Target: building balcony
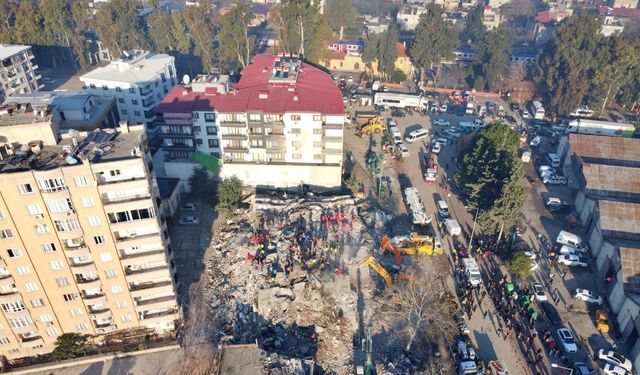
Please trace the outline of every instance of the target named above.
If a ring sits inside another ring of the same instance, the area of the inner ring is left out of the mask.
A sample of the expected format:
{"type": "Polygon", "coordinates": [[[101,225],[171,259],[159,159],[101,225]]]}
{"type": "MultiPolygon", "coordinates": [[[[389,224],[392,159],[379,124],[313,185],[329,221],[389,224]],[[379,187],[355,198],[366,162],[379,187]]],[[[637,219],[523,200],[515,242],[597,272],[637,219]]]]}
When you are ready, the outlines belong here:
{"type": "Polygon", "coordinates": [[[179,318],[179,313],[177,309],[170,309],[166,311],[142,315],[140,321],[141,325],[147,325],[149,326],[163,323],[173,321],[179,318]]]}
{"type": "Polygon", "coordinates": [[[172,276],[172,272],[168,264],[151,268],[133,270],[130,268],[125,268],[125,278],[128,283],[139,283],[144,282],[155,279],[170,279],[172,276]]]}
{"type": "Polygon", "coordinates": [[[70,263],[70,266],[72,273],[77,274],[88,273],[97,270],[93,261],[89,261],[91,262],[82,263],[82,264],[78,263],[72,264],[74,263],[70,263]]]}
{"type": "Polygon", "coordinates": [[[220,124],[223,127],[245,127],[247,126],[247,122],[245,121],[221,121],[220,124]]]}
{"type": "Polygon", "coordinates": [[[4,292],[4,294],[0,294],[0,303],[5,303],[18,302],[22,301],[22,297],[16,288],[14,292],[13,289],[10,293],[8,292],[4,292]]]}
{"type": "Polygon", "coordinates": [[[342,143],[343,142],[343,138],[342,137],[328,136],[323,136],[322,139],[322,141],[327,142],[338,142],[342,143]]]}
{"type": "Polygon", "coordinates": [[[78,285],[81,289],[90,289],[100,287],[102,283],[101,282],[99,277],[94,278],[90,279],[81,277],[80,275],[76,275],[76,281],[78,285]]]}
{"type": "Polygon", "coordinates": [[[343,151],[342,149],[327,149],[323,148],[322,150],[322,154],[327,155],[342,155],[343,151]]]}
{"type": "Polygon", "coordinates": [[[85,304],[85,305],[89,306],[92,305],[107,304],[107,298],[105,294],[103,293],[98,293],[100,294],[83,295],[82,298],[85,304]]]}
{"type": "Polygon", "coordinates": [[[149,227],[153,226],[159,229],[159,221],[157,217],[152,217],[150,218],[114,223],[109,223],[110,229],[114,231],[127,231],[133,228],[140,228],[149,227]]]}
{"type": "MultiPolygon", "coordinates": [[[[64,220],[68,219],[77,218],[77,214],[75,210],[67,210],[69,211],[61,212],[50,212],[50,218],[53,220],[64,220]]],[[[42,217],[44,218],[44,214],[42,217]]]]}
{"type": "Polygon", "coordinates": [[[139,194],[122,197],[106,199],[102,199],[104,205],[110,205],[122,203],[127,203],[142,200],[147,200],[151,198],[151,194],[149,193],[145,193],[147,194],[139,194]]]}
{"type": "Polygon", "coordinates": [[[185,138],[190,139],[194,138],[194,133],[178,133],[174,132],[170,133],[162,131],[160,134],[161,139],[162,138],[170,139],[179,138],[185,138]]]}
{"type": "MultiPolygon", "coordinates": [[[[125,183],[130,183],[138,181],[144,181],[148,182],[147,176],[139,176],[137,177],[132,177],[120,179],[116,179],[110,180],[100,179],[98,180],[98,184],[99,186],[104,185],[108,185],[123,184],[123,185],[119,187],[118,191],[122,190],[126,190],[128,187],[124,186],[125,183]]],[[[135,184],[133,187],[137,187],[135,184]]]]}
{"type": "Polygon", "coordinates": [[[137,264],[148,264],[157,262],[162,261],[166,261],[166,258],[164,249],[158,249],[156,250],[140,252],[129,254],[122,254],[120,257],[122,265],[126,267],[131,266],[137,264]]]}
{"type": "Polygon", "coordinates": [[[83,232],[81,227],[78,224],[78,228],[76,229],[65,231],[56,231],[59,238],[63,240],[71,239],[83,236],[83,232]]]}
{"type": "Polygon", "coordinates": [[[160,294],[166,294],[174,292],[174,286],[172,280],[165,280],[167,281],[153,282],[145,282],[137,284],[129,284],[130,293],[133,298],[137,298],[142,297],[147,295],[160,294]]]}
{"type": "Polygon", "coordinates": [[[107,307],[93,308],[91,306],[87,306],[89,307],[89,314],[91,319],[101,320],[102,319],[108,319],[112,318],[112,314],[111,310],[107,307]]]}
{"type": "MultiPolygon", "coordinates": [[[[0,287],[5,287],[3,288],[12,287],[15,285],[15,281],[12,275],[10,274],[5,274],[0,279],[0,287]]],[[[15,292],[1,291],[0,289],[0,295],[5,294],[10,294],[15,292]]],[[[16,291],[17,293],[17,288],[16,291]]]]}
{"type": "Polygon", "coordinates": [[[245,134],[222,134],[221,137],[224,141],[224,139],[237,140],[245,140],[247,139],[247,135],[245,134]]]}
{"type": "Polygon", "coordinates": [[[182,150],[193,151],[196,149],[196,145],[179,144],[173,143],[169,145],[164,143],[161,147],[168,150],[182,150]]]}
{"type": "Polygon", "coordinates": [[[170,296],[166,296],[141,300],[136,300],[136,311],[143,311],[161,309],[175,308],[177,306],[176,295],[172,295],[170,296]]]}
{"type": "Polygon", "coordinates": [[[236,146],[229,146],[227,147],[223,147],[224,151],[227,152],[237,152],[244,153],[248,152],[248,147],[236,146]]]}
{"type": "Polygon", "coordinates": [[[19,343],[21,348],[34,348],[39,346],[44,345],[44,341],[41,336],[37,335],[38,336],[21,337],[19,343]]]}
{"type": "Polygon", "coordinates": [[[106,324],[96,324],[95,326],[95,330],[97,334],[105,334],[113,331],[117,329],[117,328],[114,323],[110,323],[106,324]]]}
{"type": "Polygon", "coordinates": [[[90,255],[90,251],[88,247],[85,245],[81,246],[75,247],[64,247],[65,253],[66,253],[70,256],[86,256],[90,255]]]}
{"type": "Polygon", "coordinates": [[[32,333],[37,330],[37,329],[34,323],[30,325],[19,327],[11,327],[10,325],[10,329],[16,334],[21,335],[19,334],[28,335],[32,333]]]}
{"type": "Polygon", "coordinates": [[[153,233],[141,235],[132,235],[125,237],[116,238],[116,244],[119,249],[126,247],[130,247],[148,244],[156,242],[160,243],[162,242],[161,237],[161,232],[156,232],[158,233],[153,233]]]}

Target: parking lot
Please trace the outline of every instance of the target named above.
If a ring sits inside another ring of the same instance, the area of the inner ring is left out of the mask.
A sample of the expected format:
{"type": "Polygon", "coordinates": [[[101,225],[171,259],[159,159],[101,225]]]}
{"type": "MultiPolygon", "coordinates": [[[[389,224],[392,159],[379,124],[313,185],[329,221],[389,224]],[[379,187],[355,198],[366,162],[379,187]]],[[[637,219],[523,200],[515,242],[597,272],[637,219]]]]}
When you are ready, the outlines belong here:
{"type": "MultiPolygon", "coordinates": [[[[489,101],[496,102],[496,108],[503,105],[507,116],[512,116],[515,121],[514,128],[520,132],[528,128],[530,132],[521,148],[532,152],[532,161],[524,164],[526,178],[524,182],[529,192],[522,214],[521,226],[528,228],[520,239],[539,254],[537,269],[529,279],[528,283],[537,282],[544,286],[548,301],[559,313],[562,324],[553,324],[544,312],[540,311],[539,325],[548,327],[557,341],[557,328],[567,327],[575,338],[579,349],[577,353],[544,356],[548,374],[560,373],[560,368],[554,369],[551,365],[566,366],[575,362],[583,362],[593,371],[597,367],[593,360],[594,353],[603,348],[607,349],[614,341],[610,334],[598,331],[595,320],[595,311],[601,307],[571,297],[577,288],[585,288],[596,292],[598,283],[591,268],[594,259],[588,259],[589,267],[570,267],[556,264],[549,257],[551,250],[541,244],[548,241],[553,244],[560,231],[567,230],[578,235],[585,234],[571,219],[572,196],[570,188],[564,185],[543,185],[537,170],[538,166],[546,163],[547,154],[555,152],[559,136],[557,131],[547,130],[534,133],[535,121],[521,118],[520,112],[513,112],[505,101],[492,98],[475,98],[475,104],[485,104],[489,101]],[[568,209],[550,212],[544,202],[551,197],[558,198],[568,204],[568,209]],[[537,135],[541,135],[540,144],[536,147],[530,147],[529,142],[537,135]]],[[[381,200],[381,204],[406,223],[408,219],[402,193],[403,189],[410,186],[418,188],[428,213],[436,216],[436,201],[442,199],[447,201],[452,215],[460,224],[463,229],[463,242],[468,241],[473,225],[473,217],[459,200],[450,186],[450,180],[455,173],[459,148],[465,141],[464,135],[456,138],[434,158],[439,168],[437,184],[426,184],[423,178],[424,159],[430,152],[430,141],[446,129],[433,123],[440,119],[447,120],[452,127],[457,127],[460,122],[473,122],[476,116],[437,112],[426,115],[416,112],[407,112],[403,117],[394,117],[404,138],[412,131],[422,128],[430,130],[432,136],[413,143],[404,142],[409,152],[409,157],[398,159],[388,156],[384,160],[381,174],[389,180],[391,195],[381,200]]],[[[468,323],[472,338],[478,346],[479,353],[484,360],[501,359],[513,373],[534,373],[526,363],[526,359],[512,342],[499,337],[493,319],[488,318],[496,312],[490,311],[488,317],[476,313],[468,323]]],[[[380,153],[382,134],[374,134],[361,138],[355,135],[357,125],[351,124],[345,131],[345,148],[355,163],[354,169],[359,180],[370,189],[374,188],[374,182],[367,169],[367,150],[380,153]]],[[[352,116],[358,111],[372,110],[372,107],[361,107],[355,104],[347,106],[352,116]]],[[[447,251],[454,245],[449,237],[442,240],[447,251]]],[[[385,124],[391,116],[391,110],[381,111],[385,124]]],[[[444,98],[440,95],[433,100],[441,104],[444,98]]]]}

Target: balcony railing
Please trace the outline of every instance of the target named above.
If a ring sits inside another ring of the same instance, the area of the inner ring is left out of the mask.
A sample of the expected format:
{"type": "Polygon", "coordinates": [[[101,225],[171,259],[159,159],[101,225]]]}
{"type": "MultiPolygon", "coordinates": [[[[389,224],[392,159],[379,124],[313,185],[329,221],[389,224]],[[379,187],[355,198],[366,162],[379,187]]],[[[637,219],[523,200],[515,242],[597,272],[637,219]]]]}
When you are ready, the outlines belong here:
{"type": "Polygon", "coordinates": [[[147,238],[156,237],[160,235],[160,233],[150,233],[148,234],[141,235],[133,234],[128,235],[130,236],[124,237],[120,237],[116,238],[116,242],[123,242],[135,240],[139,239],[143,239],[147,238]]]}
{"type": "Polygon", "coordinates": [[[105,296],[105,294],[103,293],[97,293],[95,294],[83,294],[82,297],[84,300],[88,300],[100,298],[105,296]]]}
{"type": "Polygon", "coordinates": [[[138,306],[142,306],[160,302],[173,301],[176,299],[175,295],[170,295],[172,296],[165,296],[156,298],[152,298],[143,300],[136,300],[136,305],[138,306]]]}
{"type": "Polygon", "coordinates": [[[141,268],[137,269],[125,268],[125,274],[128,275],[139,274],[147,272],[151,272],[165,269],[169,269],[169,265],[167,264],[165,265],[158,266],[147,268],[141,268]]]}
{"type": "Polygon", "coordinates": [[[147,199],[151,198],[151,194],[149,193],[145,193],[147,194],[140,194],[122,197],[115,198],[103,199],[103,203],[106,205],[116,204],[130,202],[147,199]]]}
{"type": "Polygon", "coordinates": [[[148,178],[145,176],[141,176],[137,177],[132,177],[119,179],[109,180],[110,181],[104,180],[100,180],[98,181],[98,185],[104,185],[120,183],[126,182],[139,181],[145,180],[148,178]]]}
{"type": "Polygon", "coordinates": [[[163,281],[161,282],[150,282],[142,284],[130,284],[129,288],[130,288],[131,291],[135,291],[149,289],[166,286],[171,285],[172,285],[172,281],[163,281]]]}
{"type": "Polygon", "coordinates": [[[119,259],[128,259],[150,255],[158,254],[162,254],[164,253],[164,249],[158,249],[154,250],[127,254],[122,254],[119,259]]]}
{"type": "Polygon", "coordinates": [[[175,309],[168,309],[168,310],[160,312],[155,313],[147,314],[142,315],[141,320],[144,320],[159,317],[176,314],[175,313],[178,311],[175,309]]]}
{"type": "Polygon", "coordinates": [[[83,284],[95,282],[100,280],[100,278],[96,276],[95,278],[90,278],[76,277],[76,280],[78,284],[83,284]]]}

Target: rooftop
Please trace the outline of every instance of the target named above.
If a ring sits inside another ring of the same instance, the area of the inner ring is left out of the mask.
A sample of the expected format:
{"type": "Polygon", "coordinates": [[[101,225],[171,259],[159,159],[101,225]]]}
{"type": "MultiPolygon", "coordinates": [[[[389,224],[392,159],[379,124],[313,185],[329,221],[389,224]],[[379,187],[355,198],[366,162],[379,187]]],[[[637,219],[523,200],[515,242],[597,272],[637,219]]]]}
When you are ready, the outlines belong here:
{"type": "Polygon", "coordinates": [[[162,198],[170,198],[172,194],[176,188],[180,180],[179,178],[157,177],[156,179],[161,199],[162,198]]]}
{"type": "Polygon", "coordinates": [[[615,137],[570,133],[569,138],[570,150],[571,154],[575,154],[588,161],[591,159],[603,159],[599,163],[614,165],[640,166],[640,140],[633,138],[615,137]]]}
{"type": "Polygon", "coordinates": [[[0,173],[6,173],[33,170],[47,170],[55,168],[78,164],[85,160],[95,163],[142,157],[140,147],[145,135],[143,125],[135,126],[127,126],[123,124],[119,129],[104,129],[87,132],[78,132],[62,139],[57,145],[43,145],[37,141],[15,149],[9,143],[0,147],[0,173]],[[74,135],[75,140],[70,136],[74,135]]]}
{"type": "Polygon", "coordinates": [[[582,172],[586,181],[586,189],[613,192],[617,193],[640,194],[640,168],[625,167],[585,163],[584,162],[582,172]]]}
{"type": "Polygon", "coordinates": [[[272,80],[273,71],[280,56],[274,55],[258,55],[253,58],[253,63],[244,68],[240,81],[233,86],[233,90],[225,94],[219,94],[215,92],[197,92],[188,86],[175,86],[157,107],[156,112],[181,113],[196,111],[216,110],[220,113],[264,112],[269,113],[294,113],[307,112],[340,115],[344,114],[344,106],[341,92],[330,76],[321,70],[303,62],[300,63],[295,81],[276,81],[272,80]]]}
{"type": "Polygon", "coordinates": [[[615,201],[599,200],[600,224],[601,229],[606,231],[630,234],[635,235],[640,235],[640,204],[634,203],[628,203],[615,201]]]}
{"type": "Polygon", "coordinates": [[[536,22],[544,24],[557,22],[557,18],[556,14],[550,11],[539,11],[536,17],[536,22]]]}
{"type": "Polygon", "coordinates": [[[630,18],[633,17],[640,17],[640,9],[634,8],[613,8],[602,6],[598,10],[599,14],[605,16],[603,15],[608,15],[625,18],[626,17],[630,18]]]}
{"type": "Polygon", "coordinates": [[[174,61],[174,57],[166,54],[154,54],[147,51],[142,51],[136,50],[125,54],[118,59],[113,61],[107,66],[97,68],[80,76],[80,81],[91,80],[101,80],[128,83],[133,83],[146,82],[155,79],[158,73],[164,69],[166,65],[174,61]]]}
{"type": "Polygon", "coordinates": [[[628,247],[620,247],[620,256],[623,279],[624,291],[628,293],[640,294],[640,248],[628,247]]]}
{"type": "Polygon", "coordinates": [[[25,51],[31,48],[31,46],[25,45],[18,45],[0,44],[0,60],[3,60],[11,57],[17,54],[25,51]]]}

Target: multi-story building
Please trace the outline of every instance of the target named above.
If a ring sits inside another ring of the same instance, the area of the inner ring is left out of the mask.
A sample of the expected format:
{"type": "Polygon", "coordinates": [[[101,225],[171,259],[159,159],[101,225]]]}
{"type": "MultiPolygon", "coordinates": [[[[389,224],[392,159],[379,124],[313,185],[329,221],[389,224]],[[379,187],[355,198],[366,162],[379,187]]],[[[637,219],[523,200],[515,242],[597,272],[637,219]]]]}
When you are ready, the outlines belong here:
{"type": "Polygon", "coordinates": [[[422,5],[418,5],[404,4],[399,10],[396,17],[396,21],[398,25],[402,31],[410,31],[415,29],[419,22],[421,15],[426,12],[426,7],[422,5]]]}
{"type": "Polygon", "coordinates": [[[38,91],[41,86],[38,81],[41,77],[35,70],[39,67],[32,63],[34,56],[30,46],[20,45],[12,45],[0,44],[0,103],[9,96],[15,93],[29,93],[38,91]]]}
{"type": "MultiPolygon", "coordinates": [[[[86,133],[74,132],[63,138],[52,134],[57,130],[49,126],[49,135],[44,136],[45,126],[34,130],[28,121],[24,129],[24,139],[31,139],[27,144],[6,138],[0,148],[0,302],[0,353],[10,360],[52,352],[57,337],[64,333],[74,332],[98,336],[117,330],[145,327],[159,331],[173,330],[179,314],[173,278],[174,270],[165,219],[159,214],[158,205],[159,198],[154,176],[150,169],[150,155],[143,126],[130,126],[123,122],[118,129],[94,130],[86,133]],[[43,141],[51,138],[60,140],[54,143],[43,141]]],[[[6,125],[19,126],[24,116],[0,117],[0,132],[6,125]]]]}
{"type": "Polygon", "coordinates": [[[164,54],[153,54],[146,51],[135,51],[126,52],[107,66],[97,68],[81,76],[80,80],[84,83],[87,91],[92,94],[116,99],[121,119],[126,120],[133,124],[146,124],[150,132],[150,138],[156,134],[151,127],[155,119],[155,108],[161,100],[172,88],[177,82],[174,57],[164,54]]]}
{"type": "MultiPolygon", "coordinates": [[[[203,79],[190,86],[175,87],[158,107],[158,123],[162,130],[162,146],[168,160],[188,158],[197,150],[216,157],[222,157],[223,165],[221,171],[221,177],[236,175],[248,185],[276,187],[296,187],[302,184],[334,188],[340,186],[344,116],[344,107],[340,91],[329,75],[314,67],[304,63],[296,56],[272,55],[258,55],[243,71],[241,79],[227,92],[228,86],[215,81],[203,79]]],[[[178,169],[166,168],[167,174],[178,169]]],[[[184,179],[187,175],[170,175],[184,179]]],[[[190,173],[190,169],[182,168],[183,172],[190,173]]]]}

